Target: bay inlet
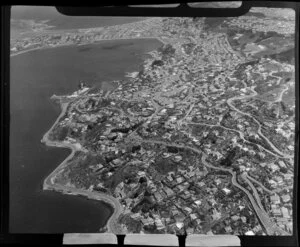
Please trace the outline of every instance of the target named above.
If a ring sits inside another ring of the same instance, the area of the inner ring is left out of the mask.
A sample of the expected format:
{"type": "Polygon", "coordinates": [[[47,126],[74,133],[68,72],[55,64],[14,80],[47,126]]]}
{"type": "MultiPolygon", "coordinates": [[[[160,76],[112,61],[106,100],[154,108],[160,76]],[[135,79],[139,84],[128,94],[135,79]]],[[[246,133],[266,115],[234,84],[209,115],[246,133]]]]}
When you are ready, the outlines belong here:
{"type": "Polygon", "coordinates": [[[143,61],[144,54],[159,47],[161,43],[156,39],[142,40],[128,40],[102,41],[94,44],[79,46],[73,46],[36,50],[11,57],[10,100],[10,113],[11,117],[10,126],[10,222],[9,229],[11,233],[38,233],[97,232],[99,228],[104,226],[112,213],[112,208],[107,204],[77,196],[67,195],[52,191],[44,191],[42,187],[44,179],[71,153],[70,149],[49,147],[39,141],[56,120],[60,113],[60,106],[49,99],[53,94],[60,95],[69,94],[76,90],[81,79],[91,85],[103,86],[107,88],[108,81],[124,79],[127,72],[137,71],[143,61]]]}

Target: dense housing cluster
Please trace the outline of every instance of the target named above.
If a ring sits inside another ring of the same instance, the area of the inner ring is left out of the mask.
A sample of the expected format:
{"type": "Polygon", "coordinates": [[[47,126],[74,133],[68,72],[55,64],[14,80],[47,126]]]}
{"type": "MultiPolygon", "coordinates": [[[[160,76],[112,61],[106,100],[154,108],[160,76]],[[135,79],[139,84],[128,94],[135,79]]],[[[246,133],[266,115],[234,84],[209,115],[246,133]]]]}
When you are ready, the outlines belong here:
{"type": "MultiPolygon", "coordinates": [[[[61,96],[60,101],[68,104],[68,109],[51,132],[52,140],[74,145],[79,150],[66,167],[54,176],[56,182],[70,187],[108,194],[118,199],[122,212],[117,220],[127,232],[170,233],[240,234],[253,235],[283,235],[292,234],[292,205],[294,150],[295,83],[293,57],[287,52],[293,49],[293,35],[290,29],[283,33],[271,28],[281,20],[262,16],[245,16],[236,18],[216,20],[208,18],[150,18],[140,22],[89,30],[83,30],[75,34],[59,34],[53,44],[53,34],[32,38],[28,41],[16,41],[12,46],[12,51],[23,49],[26,42],[28,47],[61,44],[65,42],[76,43],[93,42],[100,39],[139,38],[156,37],[164,43],[161,48],[151,52],[140,71],[130,73],[127,80],[118,82],[113,91],[84,87],[70,96],[61,96]],[[264,41],[272,38],[272,42],[264,41]]],[[[287,26],[292,20],[284,20],[287,26]]]]}

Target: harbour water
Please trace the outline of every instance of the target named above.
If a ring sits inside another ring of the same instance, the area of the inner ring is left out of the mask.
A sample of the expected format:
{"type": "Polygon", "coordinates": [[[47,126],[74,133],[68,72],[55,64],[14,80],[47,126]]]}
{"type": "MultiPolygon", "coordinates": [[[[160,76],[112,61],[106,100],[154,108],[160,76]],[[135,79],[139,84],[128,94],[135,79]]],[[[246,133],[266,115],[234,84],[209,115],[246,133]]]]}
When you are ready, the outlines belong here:
{"type": "Polygon", "coordinates": [[[57,192],[42,190],[43,180],[66,158],[71,150],[65,149],[48,147],[40,142],[43,135],[51,126],[60,113],[60,107],[49,99],[53,94],[60,95],[67,94],[77,90],[79,81],[84,80],[90,85],[96,85],[101,87],[102,81],[108,82],[112,80],[125,79],[126,72],[137,71],[143,60],[144,54],[160,46],[160,41],[153,39],[148,40],[133,40],[105,41],[90,45],[65,47],[37,50],[11,57],[10,102],[11,117],[10,122],[10,224],[9,229],[11,233],[46,233],[79,232],[97,232],[99,228],[104,226],[112,212],[110,206],[104,203],[85,199],[81,197],[61,194],[57,192]]]}

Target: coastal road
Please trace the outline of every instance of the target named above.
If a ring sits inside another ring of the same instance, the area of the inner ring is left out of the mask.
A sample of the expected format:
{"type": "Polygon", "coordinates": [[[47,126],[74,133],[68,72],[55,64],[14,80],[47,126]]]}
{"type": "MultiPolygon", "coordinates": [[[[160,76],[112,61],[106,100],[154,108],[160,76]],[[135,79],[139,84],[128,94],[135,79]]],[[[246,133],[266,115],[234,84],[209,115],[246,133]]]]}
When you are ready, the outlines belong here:
{"type": "Polygon", "coordinates": [[[61,103],[62,112],[52,126],[43,137],[41,142],[47,144],[45,145],[51,146],[69,148],[72,150],[71,154],[44,180],[43,187],[44,190],[51,190],[60,191],[64,193],[76,195],[80,195],[90,198],[88,199],[100,200],[105,202],[111,205],[114,209],[114,211],[107,223],[108,232],[111,232],[117,234],[122,234],[123,230],[117,222],[118,217],[123,212],[123,208],[119,201],[115,198],[109,195],[103,193],[74,188],[69,186],[59,184],[54,182],[55,177],[61,170],[65,168],[69,160],[71,160],[77,151],[81,151],[85,152],[87,151],[75,144],[63,142],[58,142],[49,140],[49,134],[54,127],[65,114],[69,103],[61,103]]]}
{"type": "MultiPolygon", "coordinates": [[[[74,154],[78,150],[72,145],[67,146],[72,149],[72,153],[49,175],[44,181],[43,188],[45,190],[51,190],[60,191],[64,193],[75,195],[81,195],[87,197],[91,199],[103,201],[113,206],[114,211],[107,223],[107,227],[108,231],[117,234],[122,234],[123,232],[121,226],[117,222],[118,217],[119,217],[123,210],[123,208],[119,201],[115,198],[109,195],[103,193],[74,188],[69,186],[59,184],[54,182],[55,176],[66,166],[68,161],[73,158],[74,154]]],[[[46,145],[52,146],[50,142],[46,142],[46,145]]],[[[64,144],[59,147],[66,147],[64,144]]],[[[57,147],[59,145],[53,145],[57,147]]]]}
{"type": "Polygon", "coordinates": [[[107,223],[107,228],[108,232],[116,234],[124,234],[123,230],[120,226],[120,225],[117,221],[118,218],[123,211],[123,208],[119,201],[115,198],[109,195],[103,193],[85,190],[83,189],[79,189],[72,187],[56,183],[52,183],[51,178],[52,178],[51,174],[45,181],[44,183],[44,187],[42,187],[46,190],[51,190],[60,191],[64,193],[75,195],[81,195],[93,200],[96,200],[103,201],[109,204],[113,207],[113,213],[110,217],[107,223]]]}
{"type": "MultiPolygon", "coordinates": [[[[113,197],[103,193],[96,192],[79,189],[68,186],[57,184],[54,183],[53,179],[58,172],[64,167],[67,161],[71,159],[76,151],[83,151],[75,145],[70,143],[69,144],[57,142],[52,142],[48,139],[48,135],[56,124],[60,119],[64,115],[67,108],[68,104],[62,104],[62,111],[59,117],[54,124],[50,129],[44,136],[42,141],[46,143],[46,145],[62,147],[67,147],[71,148],[72,152],[59,167],[58,167],[45,179],[44,184],[44,189],[52,189],[76,195],[82,195],[87,197],[91,199],[100,200],[104,201],[112,205],[114,209],[114,213],[110,218],[107,223],[108,231],[118,234],[122,233],[123,231],[117,223],[117,219],[123,210],[122,206],[117,199],[113,197]]],[[[195,152],[201,156],[202,163],[207,167],[216,170],[220,170],[228,172],[232,175],[232,184],[241,190],[246,194],[250,201],[254,209],[256,214],[268,235],[273,235],[276,231],[285,234],[287,234],[272,222],[267,214],[263,209],[261,205],[259,199],[258,195],[255,195],[256,201],[254,199],[252,195],[243,187],[237,182],[236,177],[236,173],[230,169],[221,167],[216,167],[206,162],[207,155],[201,151],[193,147],[188,146],[174,143],[170,144],[163,141],[145,140],[141,138],[140,142],[145,142],[171,146],[179,148],[189,149],[195,152]]],[[[159,107],[156,106],[156,112],[150,118],[157,114],[159,107]]],[[[248,179],[247,182],[252,189],[251,183],[248,179]]]]}

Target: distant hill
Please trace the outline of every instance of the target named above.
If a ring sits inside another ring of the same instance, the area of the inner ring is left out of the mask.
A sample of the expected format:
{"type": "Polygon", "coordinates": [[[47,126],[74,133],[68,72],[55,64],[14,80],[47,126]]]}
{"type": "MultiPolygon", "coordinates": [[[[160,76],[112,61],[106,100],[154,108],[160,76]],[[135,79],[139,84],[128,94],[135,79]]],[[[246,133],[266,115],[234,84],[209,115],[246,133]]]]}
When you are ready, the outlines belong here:
{"type": "Polygon", "coordinates": [[[68,29],[77,29],[98,27],[115,25],[133,22],[145,19],[145,17],[111,17],[107,16],[95,17],[81,17],[68,16],[61,14],[57,11],[55,7],[49,6],[13,6],[11,12],[11,19],[18,20],[30,20],[39,21],[50,20],[46,23],[51,26],[55,26],[55,29],[61,30],[68,29]]]}

